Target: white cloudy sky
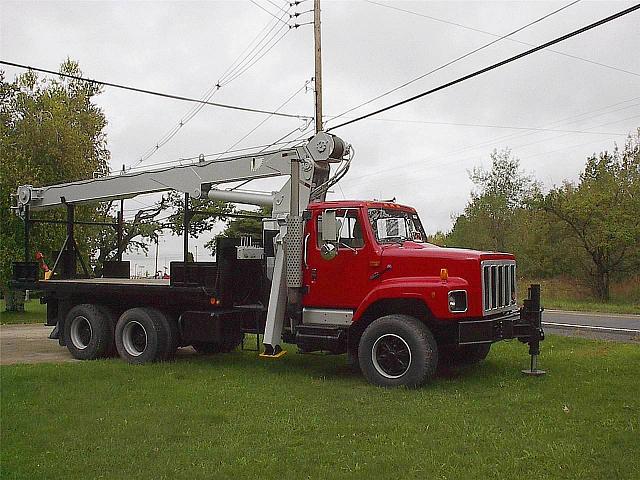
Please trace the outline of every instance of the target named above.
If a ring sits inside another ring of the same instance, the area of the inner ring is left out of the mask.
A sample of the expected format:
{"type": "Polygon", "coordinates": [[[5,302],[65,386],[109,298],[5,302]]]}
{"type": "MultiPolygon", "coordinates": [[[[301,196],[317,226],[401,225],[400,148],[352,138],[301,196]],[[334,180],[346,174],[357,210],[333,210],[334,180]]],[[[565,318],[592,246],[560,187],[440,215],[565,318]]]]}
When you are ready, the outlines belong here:
{"type": "MultiPolygon", "coordinates": [[[[472,189],[466,171],[476,165],[487,165],[490,151],[510,147],[524,168],[547,186],[577,177],[587,155],[623,142],[626,134],[640,125],[640,12],[636,12],[553,47],[557,51],[607,65],[613,69],[546,50],[428,97],[333,132],[354,145],[357,153],[352,170],[332,195],[336,198],[391,198],[416,207],[429,231],[449,229],[452,214],[462,211],[472,189]],[[523,128],[541,128],[559,131],[527,130],[523,128]]],[[[67,56],[78,61],[87,77],[197,98],[211,88],[265,25],[278,23],[265,9],[276,15],[290,4],[281,0],[255,0],[263,9],[248,1],[185,1],[147,2],[115,1],[0,1],[0,58],[55,70],[67,56]]],[[[495,39],[487,33],[503,35],[571,2],[506,2],[381,2],[397,10],[361,0],[322,2],[324,114],[336,115],[495,39]]],[[[287,33],[261,60],[218,92],[211,101],[275,110],[313,75],[313,29],[309,24],[287,33]]],[[[133,164],[191,109],[191,104],[107,88],[98,100],[109,120],[108,133],[113,169],[133,164]]],[[[142,165],[226,150],[265,118],[261,115],[205,107],[175,137],[142,165]]],[[[516,40],[536,45],[633,5],[630,1],[593,2],[584,0],[510,37],[516,40]]],[[[357,115],[428,89],[529,48],[507,39],[350,114],[357,115]]],[[[273,117],[237,146],[241,147],[269,143],[302,124],[299,120],[273,117]]],[[[305,115],[313,115],[313,93],[302,91],[281,111],[305,115]]],[[[179,253],[180,239],[166,239],[160,247],[166,258],[179,253]]],[[[306,1],[288,11],[305,12],[312,8],[313,0],[306,1]]],[[[300,24],[313,19],[306,12],[297,19],[300,24]]],[[[21,71],[5,67],[9,79],[21,71]]]]}

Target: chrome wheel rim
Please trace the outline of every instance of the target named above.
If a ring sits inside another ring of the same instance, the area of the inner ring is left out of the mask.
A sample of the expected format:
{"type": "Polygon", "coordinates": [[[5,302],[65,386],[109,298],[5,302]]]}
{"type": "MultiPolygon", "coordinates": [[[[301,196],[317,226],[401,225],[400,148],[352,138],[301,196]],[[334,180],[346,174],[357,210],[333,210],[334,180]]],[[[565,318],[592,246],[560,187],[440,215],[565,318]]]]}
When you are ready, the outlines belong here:
{"type": "Polygon", "coordinates": [[[146,350],[147,344],[147,333],[144,327],[138,321],[129,321],[123,329],[122,338],[123,346],[128,354],[135,357],[140,356],[146,350]]]}
{"type": "Polygon", "coordinates": [[[412,360],[411,349],[405,340],[401,337],[395,334],[384,334],[377,339],[373,345],[371,353],[374,367],[378,373],[386,378],[393,379],[400,378],[409,370],[412,360]]]}
{"type": "Polygon", "coordinates": [[[83,316],[75,316],[72,321],[70,331],[71,341],[76,348],[83,350],[87,348],[91,340],[93,334],[91,325],[87,318],[83,316]]]}

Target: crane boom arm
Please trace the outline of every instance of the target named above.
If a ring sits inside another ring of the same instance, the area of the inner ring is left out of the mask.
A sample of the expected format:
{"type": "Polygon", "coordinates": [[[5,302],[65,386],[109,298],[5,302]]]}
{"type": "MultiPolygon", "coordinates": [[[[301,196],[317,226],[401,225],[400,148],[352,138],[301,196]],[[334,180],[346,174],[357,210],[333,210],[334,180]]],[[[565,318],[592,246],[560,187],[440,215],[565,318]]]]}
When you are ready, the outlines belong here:
{"type": "Polygon", "coordinates": [[[20,186],[17,191],[18,209],[28,205],[32,210],[49,208],[67,204],[74,204],[128,198],[142,194],[173,190],[189,193],[192,198],[200,198],[206,195],[212,185],[229,182],[251,180],[292,174],[292,165],[300,164],[305,171],[314,170],[318,165],[340,160],[345,152],[345,143],[337,137],[319,132],[306,145],[280,150],[207,161],[158,169],[128,173],[41,187],[26,185],[20,186]]]}

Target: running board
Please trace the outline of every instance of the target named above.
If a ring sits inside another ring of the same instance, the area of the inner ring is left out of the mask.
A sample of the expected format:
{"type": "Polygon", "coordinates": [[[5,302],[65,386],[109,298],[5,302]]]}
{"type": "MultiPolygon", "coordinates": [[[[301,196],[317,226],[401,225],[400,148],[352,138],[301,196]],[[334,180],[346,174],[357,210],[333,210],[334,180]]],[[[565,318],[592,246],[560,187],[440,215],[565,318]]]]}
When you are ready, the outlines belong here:
{"type": "Polygon", "coordinates": [[[302,353],[312,352],[322,350],[337,354],[345,353],[347,350],[347,331],[343,328],[329,328],[322,326],[301,325],[297,327],[295,341],[302,353]]]}

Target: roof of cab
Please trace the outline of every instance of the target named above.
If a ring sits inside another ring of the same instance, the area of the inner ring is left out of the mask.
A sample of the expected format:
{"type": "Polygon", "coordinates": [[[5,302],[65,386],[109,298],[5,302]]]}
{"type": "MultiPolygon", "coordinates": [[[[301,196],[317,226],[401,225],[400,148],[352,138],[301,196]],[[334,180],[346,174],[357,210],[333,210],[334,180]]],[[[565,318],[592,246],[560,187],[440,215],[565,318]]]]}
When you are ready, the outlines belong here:
{"type": "Polygon", "coordinates": [[[378,201],[360,200],[337,200],[335,201],[329,201],[312,203],[308,205],[309,209],[343,208],[358,208],[362,207],[373,208],[389,208],[412,212],[415,212],[415,208],[393,202],[378,201]]]}

